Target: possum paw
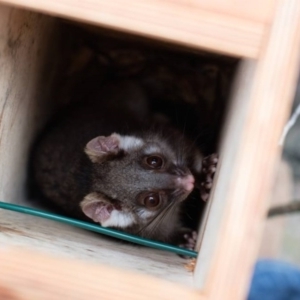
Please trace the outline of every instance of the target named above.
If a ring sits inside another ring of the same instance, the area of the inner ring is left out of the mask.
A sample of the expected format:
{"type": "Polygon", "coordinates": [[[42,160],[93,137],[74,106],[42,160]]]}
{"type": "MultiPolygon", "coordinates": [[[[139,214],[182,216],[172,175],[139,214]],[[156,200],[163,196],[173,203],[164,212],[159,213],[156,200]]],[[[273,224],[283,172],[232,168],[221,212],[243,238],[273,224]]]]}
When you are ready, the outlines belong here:
{"type": "Polygon", "coordinates": [[[208,156],[203,159],[203,166],[202,171],[203,179],[200,186],[200,196],[203,201],[207,201],[209,197],[211,188],[212,188],[214,174],[215,174],[218,161],[218,156],[217,154],[213,154],[208,156]]]}
{"type": "Polygon", "coordinates": [[[194,250],[194,249],[196,245],[197,236],[197,232],[195,231],[189,231],[191,232],[184,233],[183,236],[183,240],[179,247],[185,248],[189,250],[194,250]]]}

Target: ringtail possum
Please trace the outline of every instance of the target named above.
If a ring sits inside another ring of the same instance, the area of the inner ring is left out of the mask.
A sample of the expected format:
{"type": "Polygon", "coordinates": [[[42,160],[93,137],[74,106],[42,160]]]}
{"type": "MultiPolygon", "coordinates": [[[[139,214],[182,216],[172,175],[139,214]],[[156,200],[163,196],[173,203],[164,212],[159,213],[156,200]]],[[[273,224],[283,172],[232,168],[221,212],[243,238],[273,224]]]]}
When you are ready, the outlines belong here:
{"type": "Polygon", "coordinates": [[[181,237],[188,231],[182,222],[182,209],[187,198],[198,185],[202,166],[202,154],[192,141],[188,140],[183,133],[166,122],[159,121],[149,112],[147,96],[139,86],[131,82],[120,82],[107,85],[101,88],[87,90],[78,94],[82,99],[66,109],[50,123],[40,137],[34,149],[33,161],[34,177],[38,187],[47,200],[64,210],[70,216],[95,222],[105,227],[110,227],[151,239],[179,245],[181,237]]]}

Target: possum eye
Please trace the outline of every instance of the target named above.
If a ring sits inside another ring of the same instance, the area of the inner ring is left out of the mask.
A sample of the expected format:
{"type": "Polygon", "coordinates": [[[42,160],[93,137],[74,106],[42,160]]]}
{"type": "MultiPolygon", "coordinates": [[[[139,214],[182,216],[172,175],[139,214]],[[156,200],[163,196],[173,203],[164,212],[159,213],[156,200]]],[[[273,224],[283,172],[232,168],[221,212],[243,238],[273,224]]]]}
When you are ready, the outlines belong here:
{"type": "Polygon", "coordinates": [[[152,155],[145,158],[145,160],[146,164],[150,167],[154,169],[161,169],[164,163],[163,158],[157,155],[152,155]]]}
{"type": "Polygon", "coordinates": [[[160,203],[160,199],[159,194],[149,194],[151,195],[147,195],[144,199],[144,205],[148,208],[153,208],[157,207],[160,203]]]}

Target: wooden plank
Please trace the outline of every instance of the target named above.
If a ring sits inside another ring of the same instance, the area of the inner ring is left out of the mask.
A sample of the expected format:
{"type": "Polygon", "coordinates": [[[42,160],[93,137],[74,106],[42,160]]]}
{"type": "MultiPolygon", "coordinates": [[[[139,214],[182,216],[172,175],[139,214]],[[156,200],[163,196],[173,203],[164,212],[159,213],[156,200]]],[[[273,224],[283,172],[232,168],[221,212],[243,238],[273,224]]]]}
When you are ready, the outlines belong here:
{"type": "Polygon", "coordinates": [[[218,165],[218,169],[214,178],[214,185],[211,194],[211,198],[207,207],[207,220],[205,226],[200,232],[202,235],[198,242],[197,249],[200,249],[195,275],[196,286],[203,288],[207,279],[207,275],[212,264],[213,255],[214,251],[217,246],[217,237],[220,231],[224,216],[224,212],[227,206],[231,204],[228,192],[231,185],[235,182],[233,179],[231,169],[236,164],[236,160],[239,148],[239,142],[243,135],[245,127],[245,120],[249,111],[251,89],[256,65],[256,61],[243,61],[240,66],[236,76],[237,80],[234,84],[234,94],[231,100],[230,107],[226,117],[227,121],[223,130],[224,135],[218,165]]]}
{"type": "MultiPolygon", "coordinates": [[[[276,4],[276,0],[263,0],[265,1],[257,0],[248,1],[242,0],[188,0],[184,0],[185,4],[194,7],[200,7],[207,10],[218,12],[224,14],[237,16],[255,21],[264,22],[268,22],[272,20],[273,16],[273,10],[276,4]]],[[[183,0],[172,0],[182,4],[183,0]]]]}
{"type": "Polygon", "coordinates": [[[51,300],[55,299],[59,300],[64,299],[80,300],[93,299],[129,299],[133,300],[152,299],[171,299],[202,300],[207,299],[203,295],[179,284],[175,284],[164,280],[132,272],[128,272],[97,264],[85,263],[77,261],[51,257],[46,255],[29,251],[23,248],[9,249],[5,248],[0,250],[0,299],[28,300],[51,300]]]}
{"type": "MultiPolygon", "coordinates": [[[[98,0],[81,1],[69,0],[0,0],[0,3],[22,7],[54,15],[92,23],[110,28],[129,32],[163,40],[182,44],[187,46],[200,48],[236,56],[252,57],[253,58],[258,56],[262,39],[265,33],[265,21],[252,20],[242,15],[230,14],[230,8],[227,14],[223,11],[216,11],[203,8],[197,5],[192,5],[183,1],[180,2],[163,0],[118,0],[114,1],[98,0]]],[[[230,5],[232,10],[235,5],[230,5]]]]}
{"type": "MultiPolygon", "coordinates": [[[[204,238],[203,248],[206,240],[210,243],[209,239],[216,238],[214,247],[212,251],[208,274],[206,278],[205,289],[212,299],[245,299],[252,270],[256,258],[268,203],[268,198],[273,178],[274,169],[280,149],[278,145],[283,126],[287,118],[293,98],[299,63],[300,39],[300,0],[281,0],[279,4],[274,23],[270,30],[270,36],[265,42],[265,48],[257,63],[249,61],[246,69],[254,68],[253,79],[243,85],[250,90],[250,95],[244,95],[238,101],[249,101],[249,106],[242,130],[242,134],[239,140],[231,139],[231,134],[227,131],[225,135],[224,148],[228,147],[230,143],[235,146],[237,152],[231,164],[224,166],[225,156],[220,169],[230,177],[229,188],[224,191],[223,198],[226,206],[221,213],[214,216],[214,206],[212,208],[204,238]],[[210,236],[213,232],[212,227],[216,216],[221,218],[220,226],[214,237],[210,236]]],[[[195,272],[196,283],[201,276],[201,258],[195,272]]],[[[228,130],[236,120],[230,118],[228,130]]]]}
{"type": "Polygon", "coordinates": [[[25,188],[24,184],[26,175],[27,161],[30,145],[38,127],[43,125],[50,110],[49,105],[53,106],[49,100],[49,92],[54,76],[54,68],[56,64],[55,56],[56,50],[56,33],[55,20],[47,16],[8,7],[0,6],[0,130],[0,199],[17,203],[25,193],[25,188]]]}
{"type": "Polygon", "coordinates": [[[113,267],[149,275],[176,283],[191,287],[193,286],[193,274],[185,268],[188,260],[182,258],[175,254],[168,252],[130,244],[71,226],[57,222],[31,216],[8,211],[0,209],[0,245],[11,246],[21,246],[62,257],[75,259],[92,263],[103,264],[113,267]]]}

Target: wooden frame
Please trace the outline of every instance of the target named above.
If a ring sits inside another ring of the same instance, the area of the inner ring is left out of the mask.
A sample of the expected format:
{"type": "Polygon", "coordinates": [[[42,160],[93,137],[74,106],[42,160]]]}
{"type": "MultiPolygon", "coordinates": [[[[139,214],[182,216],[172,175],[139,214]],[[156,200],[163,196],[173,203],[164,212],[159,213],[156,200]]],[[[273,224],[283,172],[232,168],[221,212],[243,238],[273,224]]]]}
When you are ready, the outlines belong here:
{"type": "Polygon", "coordinates": [[[211,1],[177,1],[157,0],[153,1],[143,0],[120,0],[116,1],[96,0],[81,2],[76,2],[72,0],[46,0],[42,1],[28,0],[1,0],[1,3],[5,3],[64,17],[96,24],[111,28],[140,34],[186,45],[240,56],[257,57],[259,53],[261,44],[265,31],[265,26],[272,19],[274,0],[266,0],[262,3],[258,0],[252,1],[248,5],[243,1],[221,1],[217,0],[211,1]]]}
{"type": "MultiPolygon", "coordinates": [[[[228,114],[221,152],[221,158],[217,175],[217,183],[212,194],[212,199],[199,253],[199,261],[206,262],[204,266],[196,265],[194,277],[195,285],[194,289],[155,278],[126,271],[56,258],[19,249],[5,249],[0,251],[0,297],[10,299],[60,299],[64,298],[79,299],[98,298],[103,295],[108,299],[124,298],[129,299],[153,298],[158,299],[182,298],[189,299],[244,299],[246,294],[259,243],[274,167],[279,151],[278,141],[292,100],[299,63],[300,39],[300,4],[298,0],[282,0],[277,3],[275,15],[272,9],[273,2],[269,0],[265,15],[243,22],[239,17],[235,24],[232,20],[234,14],[229,15],[230,5],[216,12],[208,11],[205,15],[211,22],[219,24],[215,28],[207,27],[206,33],[195,27],[196,35],[206,34],[212,38],[192,40],[193,35],[185,36],[180,34],[178,27],[164,31],[154,30],[149,19],[148,23],[136,30],[144,34],[192,45],[244,57],[233,93],[231,109],[228,114]],[[238,27],[242,38],[250,39],[251,43],[241,46],[237,38],[219,46],[217,42],[222,24],[233,24],[227,35],[234,34],[233,28],[238,27]],[[217,14],[224,16],[225,23],[213,20],[217,14]],[[248,30],[256,33],[254,38],[247,34],[248,30]]],[[[114,14],[114,8],[123,7],[121,2],[112,7],[102,2],[97,2],[101,7],[101,16],[81,13],[78,6],[67,12],[67,8],[73,1],[60,3],[53,1],[0,1],[46,12],[58,14],[132,31],[137,24],[130,23],[129,15],[114,14]],[[106,11],[111,18],[104,19],[106,11]]],[[[199,24],[204,24],[202,12],[206,9],[202,7],[194,13],[187,11],[181,16],[193,16],[194,23],[199,18],[199,24]]],[[[184,18],[180,26],[187,31],[191,28],[184,18]]],[[[137,4],[126,1],[122,4],[137,4]]],[[[142,2],[151,6],[150,2],[142,2]]]]}

